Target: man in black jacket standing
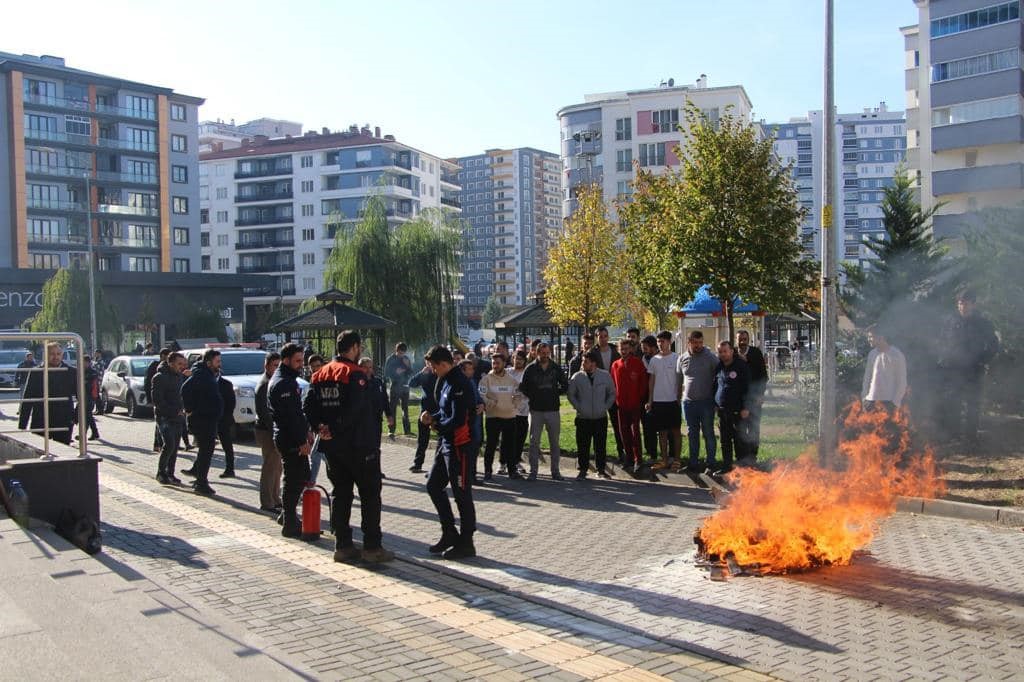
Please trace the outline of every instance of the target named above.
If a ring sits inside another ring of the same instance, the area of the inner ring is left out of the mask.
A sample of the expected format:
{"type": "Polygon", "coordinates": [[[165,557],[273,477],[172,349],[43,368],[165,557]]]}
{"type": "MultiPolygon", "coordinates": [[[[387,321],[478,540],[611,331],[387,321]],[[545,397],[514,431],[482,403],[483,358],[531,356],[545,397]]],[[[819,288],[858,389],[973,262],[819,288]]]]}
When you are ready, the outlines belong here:
{"type": "Polygon", "coordinates": [[[301,536],[301,528],[296,509],[303,489],[310,476],[309,454],[311,450],[312,438],[306,418],[303,412],[301,391],[297,381],[302,370],[304,359],[303,348],[295,343],[287,343],[280,350],[281,362],[270,381],[268,388],[268,403],[273,423],[274,443],[282,457],[284,477],[282,500],[283,505],[281,535],[294,538],[301,536]]]}
{"type": "Polygon", "coordinates": [[[750,345],[750,333],[746,330],[740,330],[737,334],[737,352],[740,358],[746,362],[750,375],[750,384],[747,396],[746,405],[749,415],[742,423],[742,431],[741,435],[746,445],[746,454],[750,460],[756,460],[759,450],[761,417],[768,379],[768,373],[765,357],[758,347],[750,345]]]}
{"type": "MultiPolygon", "coordinates": [[[[412,365],[407,353],[407,346],[404,342],[400,342],[395,345],[394,353],[387,358],[384,369],[384,378],[390,385],[389,410],[397,422],[399,405],[402,410],[402,417],[403,429],[406,436],[411,435],[411,426],[409,416],[409,383],[412,376],[412,365]]],[[[393,440],[395,436],[395,426],[393,422],[389,427],[389,438],[393,440]]]]}
{"type": "MultiPolygon", "coordinates": [[[[49,395],[49,438],[70,445],[72,428],[75,419],[74,400],[77,390],[77,378],[75,369],[63,362],[63,350],[58,343],[52,342],[47,344],[45,350],[48,369],[46,381],[49,395]]],[[[19,429],[30,428],[42,437],[46,422],[43,406],[44,390],[44,372],[40,370],[30,374],[27,380],[22,402],[19,412],[19,429]]]]}
{"type": "MultiPolygon", "coordinates": [[[[313,375],[303,405],[310,427],[320,435],[320,447],[326,458],[328,475],[335,489],[332,511],[332,524],[336,537],[335,561],[346,562],[361,556],[354,546],[350,524],[354,485],[359,492],[363,541],[362,560],[371,563],[385,562],[394,558],[394,554],[382,547],[381,510],[380,427],[379,393],[358,363],[362,349],[360,334],[347,329],[337,337],[336,357],[313,375]]],[[[287,465],[286,461],[286,493],[287,489],[287,465]]]]}
{"type": "Polygon", "coordinates": [[[540,442],[542,433],[546,426],[550,450],[550,470],[552,480],[562,480],[559,463],[560,451],[559,443],[560,431],[560,403],[559,394],[567,389],[568,383],[561,367],[551,359],[551,348],[545,341],[537,346],[538,359],[528,365],[525,369],[519,390],[529,400],[530,416],[530,448],[529,452],[530,470],[527,480],[532,481],[537,480],[540,455],[540,442]]]}
{"type": "Polygon", "coordinates": [[[193,467],[182,472],[195,477],[193,488],[196,493],[203,495],[213,495],[215,491],[209,486],[208,477],[219,423],[223,413],[223,403],[218,386],[217,377],[221,367],[221,352],[215,349],[208,349],[204,352],[202,361],[195,363],[191,375],[182,385],[181,391],[184,408],[188,419],[188,423],[196,439],[197,453],[193,467]]]}
{"type": "Polygon", "coordinates": [[[218,423],[217,435],[225,455],[225,468],[219,477],[223,479],[230,478],[235,478],[234,463],[233,432],[235,424],[233,415],[236,405],[236,400],[233,383],[222,375],[218,374],[218,386],[223,404],[223,410],[221,418],[218,423]]]}
{"type": "MultiPolygon", "coordinates": [[[[147,368],[143,383],[143,392],[146,398],[147,404],[153,405],[152,382],[159,367],[162,363],[166,362],[171,351],[165,347],[160,350],[158,359],[151,361],[147,368]]],[[[162,451],[161,432],[158,422],[154,431],[154,451],[158,452],[162,451]]]]}
{"type": "Polygon", "coordinates": [[[260,448],[263,461],[260,474],[260,509],[280,515],[283,508],[281,494],[282,458],[273,441],[273,421],[268,402],[269,383],[280,364],[280,354],[276,352],[268,352],[265,359],[264,373],[261,377],[255,392],[255,405],[257,420],[254,426],[254,436],[257,444],[260,448]]]}
{"type": "Polygon", "coordinates": [[[158,464],[157,481],[165,485],[180,485],[181,481],[174,475],[180,437],[185,427],[185,414],[181,394],[181,388],[184,378],[182,373],[187,363],[182,353],[171,353],[165,362],[161,363],[152,379],[151,392],[155,418],[161,434],[162,446],[158,464]]]}
{"type": "Polygon", "coordinates": [[[719,431],[722,454],[722,469],[711,473],[716,476],[732,471],[735,451],[735,460],[743,459],[746,455],[746,445],[741,435],[742,423],[749,415],[746,405],[747,395],[750,383],[750,374],[746,362],[738,357],[731,341],[721,341],[718,346],[719,361],[714,378],[715,403],[719,418],[719,431]]]}
{"type": "MultiPolygon", "coordinates": [[[[596,350],[598,351],[600,360],[598,368],[610,372],[612,364],[621,357],[616,345],[609,342],[609,333],[607,327],[602,325],[597,328],[597,343],[596,350]]],[[[608,411],[608,417],[611,423],[618,458],[621,465],[625,465],[627,461],[623,447],[618,421],[618,404],[614,402],[608,411]]],[[[570,379],[575,374],[569,374],[570,379]]]]}
{"type": "MultiPolygon", "coordinates": [[[[419,387],[423,392],[420,402],[421,413],[437,411],[433,396],[436,378],[429,363],[425,363],[421,371],[410,378],[409,387],[419,387]]],[[[413,473],[422,473],[426,452],[430,438],[430,427],[421,420],[417,420],[418,429],[417,436],[417,446],[414,456],[414,461],[409,471],[413,473]]]]}

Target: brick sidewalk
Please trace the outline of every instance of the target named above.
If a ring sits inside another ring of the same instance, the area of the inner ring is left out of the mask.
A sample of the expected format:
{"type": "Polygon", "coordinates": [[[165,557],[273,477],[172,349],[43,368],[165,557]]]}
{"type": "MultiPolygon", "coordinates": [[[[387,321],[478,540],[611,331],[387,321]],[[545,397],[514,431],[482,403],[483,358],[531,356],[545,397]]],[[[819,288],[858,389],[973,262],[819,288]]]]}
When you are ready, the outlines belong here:
{"type": "MultiPolygon", "coordinates": [[[[418,565],[409,567],[429,575],[462,576],[484,587],[471,587],[459,580],[462,589],[496,596],[495,587],[554,608],[552,619],[571,613],[604,627],[645,634],[664,643],[736,661],[760,671],[789,679],[871,679],[1010,678],[1024,669],[1024,578],[1019,568],[1024,558],[1024,537],[1019,530],[934,518],[898,515],[886,523],[869,551],[850,567],[792,576],[713,583],[692,565],[692,533],[712,507],[710,499],[701,489],[621,481],[501,483],[475,491],[480,525],[477,560],[456,565],[427,558],[424,545],[435,540],[439,529],[420,477],[406,472],[412,453],[407,446],[385,444],[384,543],[418,565]]],[[[96,448],[112,462],[151,478],[156,459],[146,451],[149,424],[107,416],[100,425],[105,438],[129,446],[96,448]]],[[[183,491],[160,493],[190,504],[255,504],[259,460],[251,446],[239,447],[238,467],[241,478],[226,484],[213,478],[219,501],[199,501],[183,491]]],[[[272,533],[276,527],[265,518],[241,512],[248,526],[272,533]]],[[[187,537],[196,529],[178,528],[168,536],[187,537]]],[[[112,519],[108,494],[105,498],[105,520],[112,519]]]]}

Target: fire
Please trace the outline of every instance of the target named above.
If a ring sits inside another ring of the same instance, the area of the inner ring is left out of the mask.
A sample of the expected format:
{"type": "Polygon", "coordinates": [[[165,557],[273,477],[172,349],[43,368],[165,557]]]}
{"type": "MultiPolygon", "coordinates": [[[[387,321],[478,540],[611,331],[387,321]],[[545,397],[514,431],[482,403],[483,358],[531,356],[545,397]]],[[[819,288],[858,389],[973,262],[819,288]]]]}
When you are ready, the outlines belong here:
{"type": "Polygon", "coordinates": [[[902,410],[891,416],[883,409],[865,410],[859,402],[851,406],[842,424],[838,471],[821,468],[814,453],[808,452],[795,461],[778,466],[770,472],[738,468],[729,479],[736,487],[723,509],[706,519],[696,538],[706,556],[722,560],[731,559],[740,566],[755,567],[759,573],[779,573],[825,565],[848,564],[855,551],[869,544],[880,521],[894,512],[897,496],[935,497],[945,490],[930,449],[912,455],[906,413],[902,410]]]}

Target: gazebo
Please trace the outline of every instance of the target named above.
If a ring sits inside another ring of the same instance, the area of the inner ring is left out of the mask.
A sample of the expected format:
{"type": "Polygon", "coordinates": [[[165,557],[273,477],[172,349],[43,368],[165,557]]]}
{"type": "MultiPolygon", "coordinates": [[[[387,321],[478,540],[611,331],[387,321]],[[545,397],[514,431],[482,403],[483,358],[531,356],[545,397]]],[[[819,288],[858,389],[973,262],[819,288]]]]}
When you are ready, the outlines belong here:
{"type": "Polygon", "coordinates": [[[329,357],[333,355],[337,336],[341,331],[351,329],[359,331],[364,339],[364,347],[369,340],[376,368],[382,368],[386,356],[385,341],[385,330],[396,323],[368,312],[350,306],[345,303],[353,299],[352,294],[333,288],[316,295],[315,299],[323,305],[283,321],[273,326],[270,331],[285,334],[288,340],[292,340],[293,336],[299,336],[329,357]]]}
{"type": "Polygon", "coordinates": [[[568,362],[569,358],[562,358],[562,341],[566,335],[576,339],[583,333],[580,325],[563,326],[555,323],[545,303],[545,290],[541,289],[534,293],[531,297],[535,302],[518,308],[518,309],[496,320],[493,324],[497,337],[507,343],[513,348],[517,343],[529,338],[545,338],[555,345],[553,352],[556,361],[562,364],[568,362]]]}
{"type": "MultiPolygon", "coordinates": [[[[705,284],[698,289],[693,299],[674,312],[679,321],[678,334],[684,339],[690,330],[701,329],[705,334],[705,342],[711,345],[728,338],[728,328],[726,307],[723,301],[711,295],[710,286],[705,284]],[[707,338],[709,331],[713,338],[707,338]]],[[[752,331],[756,343],[764,338],[764,323],[765,314],[757,305],[745,302],[737,298],[734,302],[734,321],[738,318],[759,318],[750,325],[755,327],[752,331]]],[[[743,325],[738,323],[737,330],[743,325]]]]}

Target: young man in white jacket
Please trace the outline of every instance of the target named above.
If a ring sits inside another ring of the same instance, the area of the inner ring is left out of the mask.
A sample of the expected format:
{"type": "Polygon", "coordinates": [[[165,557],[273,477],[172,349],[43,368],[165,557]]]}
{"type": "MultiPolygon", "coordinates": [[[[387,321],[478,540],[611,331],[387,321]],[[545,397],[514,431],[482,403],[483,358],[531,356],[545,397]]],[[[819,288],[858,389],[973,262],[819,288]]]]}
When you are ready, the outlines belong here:
{"type": "Polygon", "coordinates": [[[868,340],[872,348],[867,358],[862,388],[862,399],[866,407],[881,406],[891,413],[899,409],[907,389],[907,372],[905,356],[898,348],[888,343],[886,335],[873,326],[868,329],[868,340]]]}
{"type": "Polygon", "coordinates": [[[570,380],[567,395],[568,399],[577,412],[575,422],[578,464],[577,480],[585,480],[589,469],[591,441],[593,441],[598,474],[603,478],[611,478],[606,469],[606,451],[608,420],[608,411],[615,401],[615,387],[609,372],[599,368],[600,356],[595,349],[583,356],[581,370],[575,373],[570,380]]]}
{"type": "Polygon", "coordinates": [[[507,471],[512,479],[521,478],[518,473],[513,453],[516,440],[516,417],[519,398],[518,388],[519,380],[507,371],[505,357],[499,354],[492,356],[492,369],[480,379],[479,390],[484,401],[486,444],[484,450],[484,481],[491,481],[494,455],[500,438],[500,450],[499,465],[507,471]]]}

